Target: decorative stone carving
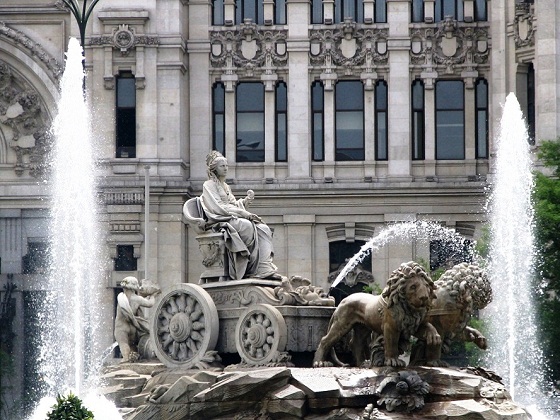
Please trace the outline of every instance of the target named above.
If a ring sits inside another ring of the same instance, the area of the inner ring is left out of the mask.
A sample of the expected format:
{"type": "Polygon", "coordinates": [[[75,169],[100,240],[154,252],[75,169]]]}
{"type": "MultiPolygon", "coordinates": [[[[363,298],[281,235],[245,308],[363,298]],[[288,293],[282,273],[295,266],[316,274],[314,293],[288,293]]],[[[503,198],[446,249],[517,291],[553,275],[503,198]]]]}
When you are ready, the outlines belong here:
{"type": "Polygon", "coordinates": [[[271,75],[275,69],[286,67],[288,57],[286,48],[287,30],[263,30],[250,21],[240,25],[239,30],[211,31],[210,36],[211,49],[210,60],[212,68],[220,69],[225,74],[235,74],[243,70],[248,77],[263,73],[271,75]]]}
{"type": "Polygon", "coordinates": [[[424,408],[424,396],[428,394],[430,390],[430,385],[419,376],[416,371],[410,371],[404,370],[397,372],[392,372],[386,377],[376,389],[376,393],[379,397],[377,404],[380,406],[385,405],[387,411],[405,411],[410,412],[424,408]]]}
{"type": "Polygon", "coordinates": [[[387,41],[388,29],[356,29],[354,23],[346,22],[341,28],[325,30],[311,30],[309,35],[311,44],[310,51],[310,61],[313,66],[339,67],[347,72],[358,66],[363,66],[367,71],[379,66],[386,65],[388,61],[387,41]]]}
{"type": "Polygon", "coordinates": [[[156,355],[168,366],[189,368],[194,367],[205,368],[215,360],[213,352],[218,338],[219,324],[217,309],[208,293],[198,285],[181,283],[166,291],[157,305],[153,321],[152,329],[156,355]]]}
{"type": "Polygon", "coordinates": [[[447,16],[444,21],[438,23],[436,28],[414,29],[411,33],[412,46],[410,52],[412,64],[421,66],[429,72],[435,69],[441,69],[448,74],[453,74],[465,70],[473,70],[479,65],[487,65],[489,58],[488,42],[489,38],[488,28],[460,23],[447,16]]]}
{"type": "Polygon", "coordinates": [[[293,276],[289,279],[285,277],[282,280],[282,286],[275,288],[274,293],[279,299],[281,304],[319,306],[335,306],[335,301],[334,297],[330,297],[322,288],[312,285],[310,280],[299,276],[293,276]]]}
{"type": "Polygon", "coordinates": [[[123,24],[116,27],[114,27],[111,35],[94,36],[89,38],[89,45],[94,46],[96,45],[101,46],[111,46],[116,49],[120,50],[122,55],[128,55],[132,48],[136,48],[138,46],[155,46],[159,45],[159,36],[137,35],[135,29],[123,24]]]}
{"type": "Polygon", "coordinates": [[[534,15],[531,11],[530,4],[516,4],[516,12],[514,20],[514,39],[516,48],[522,48],[535,45],[534,26],[534,15]]]}
{"type": "MultiPolygon", "coordinates": [[[[28,86],[27,82],[15,76],[8,64],[0,60],[0,125],[4,126],[3,130],[6,135],[9,145],[16,155],[16,161],[14,167],[15,173],[20,177],[27,169],[32,177],[38,178],[44,175],[47,169],[47,157],[52,145],[52,138],[48,128],[51,124],[44,119],[46,115],[38,93],[28,86]]],[[[0,156],[4,163],[8,163],[5,156],[0,156]]]]}
{"type": "Polygon", "coordinates": [[[35,56],[45,65],[47,69],[52,75],[54,79],[58,80],[62,74],[63,70],[61,66],[56,59],[51,56],[41,45],[28,37],[22,32],[9,27],[5,22],[0,21],[0,36],[5,36],[7,37],[17,44],[25,48],[29,51],[31,56],[35,56]]]}

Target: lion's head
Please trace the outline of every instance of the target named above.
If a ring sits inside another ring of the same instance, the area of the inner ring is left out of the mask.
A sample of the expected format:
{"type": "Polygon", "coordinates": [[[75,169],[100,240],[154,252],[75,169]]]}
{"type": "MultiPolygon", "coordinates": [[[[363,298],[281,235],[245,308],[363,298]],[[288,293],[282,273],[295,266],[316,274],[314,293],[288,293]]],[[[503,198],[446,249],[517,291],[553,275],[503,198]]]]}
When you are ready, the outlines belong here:
{"type": "Polygon", "coordinates": [[[429,308],[433,299],[435,299],[435,287],[434,283],[428,274],[420,264],[411,261],[401,264],[397,269],[392,272],[382,293],[382,297],[387,300],[387,306],[390,308],[398,304],[400,307],[404,303],[416,310],[429,308]]]}

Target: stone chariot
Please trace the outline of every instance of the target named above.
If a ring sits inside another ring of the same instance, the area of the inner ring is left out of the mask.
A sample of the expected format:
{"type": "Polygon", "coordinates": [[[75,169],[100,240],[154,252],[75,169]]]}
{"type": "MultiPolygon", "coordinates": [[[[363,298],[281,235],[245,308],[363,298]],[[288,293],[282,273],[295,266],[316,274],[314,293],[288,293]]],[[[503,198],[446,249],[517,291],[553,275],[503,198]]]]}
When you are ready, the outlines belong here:
{"type": "Polygon", "coordinates": [[[329,297],[318,287],[312,286],[309,280],[297,276],[275,280],[248,278],[233,281],[228,275],[228,257],[225,251],[224,234],[219,227],[207,227],[198,197],[189,200],[184,204],[183,213],[188,223],[198,234],[196,238],[202,253],[205,270],[200,277],[199,284],[180,283],[163,292],[152,318],[152,334],[155,352],[159,360],[168,367],[193,368],[209,368],[220,362],[218,354],[237,353],[241,360],[241,365],[249,367],[290,365],[294,353],[314,352],[325,334],[334,309],[334,298],[329,297]]]}

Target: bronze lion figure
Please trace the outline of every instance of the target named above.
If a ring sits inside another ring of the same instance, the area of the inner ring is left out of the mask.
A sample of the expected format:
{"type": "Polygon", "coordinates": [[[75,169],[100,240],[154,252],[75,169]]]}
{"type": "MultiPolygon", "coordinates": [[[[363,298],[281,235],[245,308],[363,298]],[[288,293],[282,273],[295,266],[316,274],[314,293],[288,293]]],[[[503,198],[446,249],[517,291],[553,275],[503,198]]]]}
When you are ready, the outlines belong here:
{"type": "Polygon", "coordinates": [[[408,348],[410,337],[418,335],[426,338],[431,344],[436,345],[441,343],[438,333],[425,319],[434,297],[435,285],[422,266],[412,261],[401,264],[399,268],[393,271],[381,295],[373,295],[365,293],[355,293],[342,300],[330,320],[327,333],[321,340],[313,360],[313,367],[333,366],[332,362],[326,360],[326,356],[330,353],[335,363],[341,364],[334,353],[333,346],[350,331],[354,329],[351,347],[355,361],[358,366],[367,358],[365,354],[367,347],[366,342],[372,332],[379,336],[383,336],[384,357],[375,359],[378,366],[404,366],[405,362],[398,357],[408,348]]]}

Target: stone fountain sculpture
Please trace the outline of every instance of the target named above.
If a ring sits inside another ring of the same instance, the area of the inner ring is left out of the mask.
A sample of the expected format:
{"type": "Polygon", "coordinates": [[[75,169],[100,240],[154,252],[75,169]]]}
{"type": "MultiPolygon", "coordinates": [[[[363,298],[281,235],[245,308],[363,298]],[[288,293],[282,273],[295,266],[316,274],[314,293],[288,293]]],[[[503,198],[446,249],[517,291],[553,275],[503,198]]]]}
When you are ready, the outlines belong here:
{"type": "Polygon", "coordinates": [[[160,288],[145,279],[141,286],[135,277],[130,276],[125,278],[119,283],[123,290],[117,297],[117,307],[114,331],[114,336],[119,346],[123,358],[122,363],[129,362],[136,362],[140,357],[139,344],[143,337],[149,335],[149,323],[144,317],[142,308],[149,308],[153,306],[155,302],[155,295],[160,293],[160,288]]]}

